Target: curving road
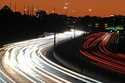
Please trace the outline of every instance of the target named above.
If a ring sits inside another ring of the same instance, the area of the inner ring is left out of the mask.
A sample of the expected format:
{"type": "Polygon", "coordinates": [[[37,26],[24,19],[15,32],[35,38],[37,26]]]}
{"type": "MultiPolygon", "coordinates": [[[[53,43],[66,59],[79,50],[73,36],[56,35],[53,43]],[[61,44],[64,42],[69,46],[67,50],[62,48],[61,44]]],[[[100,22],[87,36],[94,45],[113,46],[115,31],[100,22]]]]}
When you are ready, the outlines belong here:
{"type": "Polygon", "coordinates": [[[83,44],[83,46],[81,50],[80,51],[81,55],[88,58],[89,60],[90,61],[94,63],[98,66],[103,68],[109,70],[122,74],[124,74],[125,76],[125,54],[121,53],[115,52],[107,46],[112,42],[115,41],[116,38],[118,34],[116,33],[100,32],[99,33],[95,33],[88,36],[83,44]]]}
{"type": "MultiPolygon", "coordinates": [[[[0,83],[38,83],[102,83],[99,81],[94,79],[87,76],[83,75],[80,74],[65,68],[53,62],[46,57],[47,51],[50,50],[51,47],[53,47],[54,36],[52,35],[48,36],[47,37],[34,39],[21,42],[9,44],[4,46],[4,48],[1,48],[1,66],[0,79],[0,83]]],[[[57,34],[57,43],[61,41],[64,41],[69,39],[73,37],[73,33],[71,32],[65,32],[63,33],[57,34]]],[[[76,36],[79,36],[84,33],[80,31],[76,31],[76,36]]]]}

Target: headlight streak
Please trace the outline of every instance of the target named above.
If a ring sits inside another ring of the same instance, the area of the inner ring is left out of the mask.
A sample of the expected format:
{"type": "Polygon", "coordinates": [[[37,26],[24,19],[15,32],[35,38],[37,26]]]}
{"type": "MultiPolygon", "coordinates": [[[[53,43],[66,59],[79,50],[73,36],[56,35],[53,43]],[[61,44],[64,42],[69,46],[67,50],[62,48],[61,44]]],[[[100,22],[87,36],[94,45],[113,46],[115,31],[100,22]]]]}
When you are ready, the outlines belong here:
{"type": "Polygon", "coordinates": [[[61,81],[65,82],[66,83],[72,83],[68,81],[56,76],[57,75],[52,74],[45,70],[44,69],[45,66],[43,66],[43,62],[40,62],[42,63],[39,62],[38,62],[39,60],[37,58],[36,52],[34,50],[31,55],[33,55],[31,57],[33,58],[31,58],[34,63],[34,64],[36,67],[36,69],[37,67],[39,71],[40,69],[39,73],[52,80],[58,83],[63,83],[61,81]],[[40,63],[40,64],[37,64],[39,63],[40,63]],[[41,67],[42,67],[42,68],[41,69],[41,67]],[[43,72],[45,73],[42,73],[43,72]],[[56,79],[55,80],[55,78],[56,78],[56,79]],[[57,79],[58,79],[58,80],[57,81],[57,79]],[[60,80],[60,81],[59,82],[59,80],[60,80]]]}
{"type": "MultiPolygon", "coordinates": [[[[60,66],[46,58],[41,52],[48,50],[49,47],[53,46],[53,35],[42,38],[34,39],[32,40],[24,41],[17,43],[12,43],[7,45],[6,44],[4,48],[7,50],[4,56],[3,57],[2,61],[3,67],[7,70],[5,71],[9,72],[7,69],[8,67],[15,71],[19,74],[24,77],[31,82],[36,83],[45,83],[47,80],[42,79],[41,76],[45,77],[46,78],[50,79],[49,83],[51,81],[58,83],[70,83],[74,81],[72,80],[79,80],[83,82],[92,83],[101,83],[101,82],[91,78],[77,73],[67,69],[61,66],[60,66]],[[65,75],[64,77],[60,75],[55,73],[55,71],[63,75],[65,75]],[[70,78],[71,80],[65,78],[65,76],[70,78]],[[50,70],[55,70],[53,71],[48,71],[50,70]]],[[[72,37],[73,33],[71,32],[65,32],[63,33],[57,34],[57,42],[59,42],[65,40],[66,40],[72,37]]],[[[79,36],[84,33],[82,31],[78,31],[76,30],[75,32],[76,36],[79,36]]],[[[8,73],[11,74],[13,73],[8,73]]],[[[13,79],[12,75],[11,76],[13,79]]]]}
{"type": "MultiPolygon", "coordinates": [[[[8,58],[10,57],[10,55],[8,51],[10,50],[8,50],[5,55],[3,61],[3,66],[5,69],[9,66],[11,68],[15,71],[17,72],[28,79],[29,80],[34,83],[37,83],[29,77],[21,71],[20,70],[17,66],[18,65],[12,64],[13,60],[15,61],[13,62],[17,64],[15,58],[10,58],[12,59],[8,58]]],[[[13,55],[11,56],[13,57],[13,55]]],[[[11,47],[11,49],[12,49],[12,48],[11,47]]],[[[7,70],[6,69],[6,71],[7,71],[7,70]]]]}
{"type": "Polygon", "coordinates": [[[48,64],[47,62],[47,64],[55,69],[68,75],[75,78],[80,80],[83,81],[84,81],[88,83],[101,83],[101,82],[88,77],[83,75],[81,75],[75,72],[69,70],[63,67],[56,64],[51,61],[49,61],[45,56],[44,58],[43,54],[41,54],[40,50],[39,52],[42,58],[48,62],[50,63],[48,64]],[[50,65],[51,64],[53,65],[50,65]],[[62,72],[62,70],[63,70],[63,71],[62,72]]]}

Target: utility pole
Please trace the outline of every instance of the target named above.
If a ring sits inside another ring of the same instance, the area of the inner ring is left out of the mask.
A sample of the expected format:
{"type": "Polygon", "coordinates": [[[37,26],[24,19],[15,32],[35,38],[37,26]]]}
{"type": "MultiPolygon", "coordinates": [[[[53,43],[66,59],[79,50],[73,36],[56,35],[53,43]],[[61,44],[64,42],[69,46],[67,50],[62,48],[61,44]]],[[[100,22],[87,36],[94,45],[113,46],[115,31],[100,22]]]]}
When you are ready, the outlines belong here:
{"type": "Polygon", "coordinates": [[[55,51],[56,43],[56,32],[54,32],[54,49],[55,51]]]}
{"type": "Polygon", "coordinates": [[[24,4],[24,16],[27,12],[27,10],[24,4]]]}
{"type": "Polygon", "coordinates": [[[15,3],[14,7],[15,13],[16,11],[16,0],[14,0],[14,5],[15,3]]]}
{"type": "MultiPolygon", "coordinates": [[[[55,52],[56,42],[56,30],[54,33],[54,50],[55,52]]],[[[54,7],[53,12],[55,15],[55,9],[54,7]]]]}
{"type": "Polygon", "coordinates": [[[75,34],[76,36],[75,31],[75,27],[76,21],[73,21],[73,27],[74,31],[73,29],[74,37],[75,40],[75,34]]]}
{"type": "Polygon", "coordinates": [[[27,14],[30,15],[30,8],[28,4],[27,9],[27,14]]]}
{"type": "Polygon", "coordinates": [[[10,9],[12,6],[11,0],[9,1],[10,9]]]}
{"type": "Polygon", "coordinates": [[[31,15],[34,15],[34,11],[35,13],[34,8],[35,10],[33,3],[31,6],[31,15]]]}

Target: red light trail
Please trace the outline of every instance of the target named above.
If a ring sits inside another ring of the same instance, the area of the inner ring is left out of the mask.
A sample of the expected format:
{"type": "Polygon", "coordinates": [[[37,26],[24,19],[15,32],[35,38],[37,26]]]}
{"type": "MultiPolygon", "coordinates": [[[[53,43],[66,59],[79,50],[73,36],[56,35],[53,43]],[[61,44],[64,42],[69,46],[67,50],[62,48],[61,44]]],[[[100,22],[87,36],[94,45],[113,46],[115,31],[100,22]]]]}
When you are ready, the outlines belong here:
{"type": "Polygon", "coordinates": [[[119,53],[115,53],[108,49],[111,49],[109,48],[108,48],[108,44],[110,44],[117,35],[117,33],[110,33],[98,32],[100,33],[95,33],[88,36],[83,44],[83,48],[80,51],[80,52],[83,57],[87,57],[90,61],[91,62],[96,63],[97,66],[110,70],[124,74],[125,74],[125,63],[124,65],[125,61],[125,54],[119,53]]]}

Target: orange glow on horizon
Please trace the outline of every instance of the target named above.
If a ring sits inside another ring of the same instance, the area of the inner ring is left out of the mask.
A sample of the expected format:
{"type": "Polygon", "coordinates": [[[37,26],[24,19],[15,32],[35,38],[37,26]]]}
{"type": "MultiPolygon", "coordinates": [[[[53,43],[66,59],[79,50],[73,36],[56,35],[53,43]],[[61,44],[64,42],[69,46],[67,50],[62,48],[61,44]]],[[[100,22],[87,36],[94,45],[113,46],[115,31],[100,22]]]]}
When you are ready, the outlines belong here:
{"type": "Polygon", "coordinates": [[[57,13],[62,14],[66,14],[72,16],[82,16],[86,15],[97,16],[109,16],[113,14],[117,15],[121,14],[119,15],[125,15],[125,8],[124,6],[125,0],[49,0],[51,1],[45,0],[1,0],[0,3],[0,7],[2,7],[6,4],[11,5],[12,8],[22,12],[24,11],[24,8],[32,8],[44,10],[50,13],[51,12],[54,10],[57,13]]]}

